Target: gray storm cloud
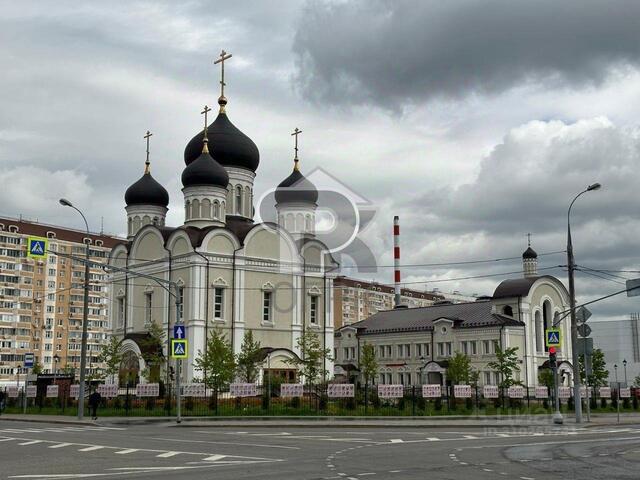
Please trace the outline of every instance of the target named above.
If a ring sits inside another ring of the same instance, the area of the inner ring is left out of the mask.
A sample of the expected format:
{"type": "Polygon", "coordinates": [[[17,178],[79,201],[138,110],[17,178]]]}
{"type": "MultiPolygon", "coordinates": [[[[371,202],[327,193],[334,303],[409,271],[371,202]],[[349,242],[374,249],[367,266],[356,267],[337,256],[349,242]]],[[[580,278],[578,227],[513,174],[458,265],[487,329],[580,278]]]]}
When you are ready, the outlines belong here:
{"type": "Polygon", "coordinates": [[[530,83],[560,86],[581,86],[600,83],[614,69],[637,64],[640,57],[639,2],[582,0],[520,2],[508,0],[419,1],[360,0],[353,2],[309,2],[300,20],[293,48],[297,58],[296,85],[307,98],[333,102],[372,103],[396,110],[406,102],[419,102],[435,98],[464,98],[474,93],[483,94],[499,93],[515,86],[530,83]]]}

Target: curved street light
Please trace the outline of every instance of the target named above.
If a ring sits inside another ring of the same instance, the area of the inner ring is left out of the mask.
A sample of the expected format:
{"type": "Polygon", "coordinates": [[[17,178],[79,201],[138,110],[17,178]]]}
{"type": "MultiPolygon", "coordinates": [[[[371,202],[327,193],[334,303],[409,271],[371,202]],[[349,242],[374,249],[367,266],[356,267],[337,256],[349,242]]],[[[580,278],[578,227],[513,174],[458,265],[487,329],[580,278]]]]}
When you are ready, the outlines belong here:
{"type": "MultiPolygon", "coordinates": [[[[77,416],[81,421],[84,417],[85,379],[88,327],[88,310],[89,288],[89,270],[90,248],[89,243],[85,242],[86,246],[85,253],[84,286],[83,316],[81,346],[80,371],[78,401],[78,412],[77,416]]],[[[62,206],[69,207],[77,211],[81,216],[85,224],[87,235],[90,235],[88,223],[84,214],[67,199],[62,198],[58,201],[62,206]]]]}
{"type": "Polygon", "coordinates": [[[576,423],[582,423],[582,404],[580,388],[581,388],[578,351],[577,347],[578,343],[578,336],[576,314],[576,306],[574,276],[575,265],[572,242],[571,231],[570,218],[572,207],[579,197],[588,192],[599,190],[601,187],[601,183],[595,183],[590,185],[584,190],[575,196],[570,204],[567,214],[567,247],[569,287],[571,326],[571,335],[572,357],[573,369],[574,391],[576,423]]]}

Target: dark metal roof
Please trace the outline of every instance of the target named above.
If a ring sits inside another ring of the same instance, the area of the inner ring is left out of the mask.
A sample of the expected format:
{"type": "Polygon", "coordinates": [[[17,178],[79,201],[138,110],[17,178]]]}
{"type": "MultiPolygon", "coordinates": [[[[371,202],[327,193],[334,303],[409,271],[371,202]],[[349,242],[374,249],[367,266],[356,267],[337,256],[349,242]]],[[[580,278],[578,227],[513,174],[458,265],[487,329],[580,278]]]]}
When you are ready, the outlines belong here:
{"type": "Polygon", "coordinates": [[[125,193],[125,201],[126,205],[155,205],[167,207],[169,200],[169,195],[166,189],[152,177],[150,173],[145,173],[142,177],[128,188],[125,193]]]}
{"type": "Polygon", "coordinates": [[[523,322],[501,314],[492,313],[492,302],[471,302],[447,305],[436,305],[427,307],[389,310],[380,312],[363,321],[351,324],[350,327],[357,328],[359,334],[371,334],[397,332],[426,331],[433,330],[434,322],[440,319],[446,319],[454,322],[454,328],[478,328],[500,326],[524,326],[523,322]]]}
{"type": "Polygon", "coordinates": [[[523,253],[522,257],[525,259],[536,259],[538,255],[536,254],[538,253],[529,246],[523,253]]]}
{"type": "Polygon", "coordinates": [[[316,188],[298,169],[294,168],[293,172],[279,184],[275,192],[275,199],[278,204],[293,203],[303,203],[316,204],[318,197],[318,192],[316,188]]]}
{"type": "MultiPolygon", "coordinates": [[[[246,135],[233,125],[225,113],[220,113],[212,124],[208,128],[209,149],[212,157],[223,166],[228,166],[244,168],[255,172],[259,164],[259,151],[254,142],[246,135]]],[[[199,157],[202,151],[204,129],[192,138],[185,148],[184,157],[185,163],[189,165],[199,157]]]]}
{"type": "Polygon", "coordinates": [[[204,186],[212,185],[226,188],[229,182],[229,177],[227,171],[207,152],[203,151],[198,158],[189,164],[183,171],[181,179],[184,187],[205,185],[204,186]]]}

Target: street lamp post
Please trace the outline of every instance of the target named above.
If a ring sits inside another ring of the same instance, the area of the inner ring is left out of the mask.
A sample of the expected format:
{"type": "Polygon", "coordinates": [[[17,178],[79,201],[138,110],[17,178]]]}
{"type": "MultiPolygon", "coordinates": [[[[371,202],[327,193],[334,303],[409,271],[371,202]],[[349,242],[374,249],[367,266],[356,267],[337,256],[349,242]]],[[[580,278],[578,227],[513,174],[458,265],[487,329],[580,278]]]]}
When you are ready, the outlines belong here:
{"type": "MultiPolygon", "coordinates": [[[[88,316],[89,282],[89,271],[90,249],[89,243],[86,241],[85,258],[84,281],[83,321],[82,326],[81,353],[80,366],[79,391],[78,396],[78,412],[77,416],[81,421],[84,417],[85,380],[87,342],[88,316]]],[[[62,206],[66,206],[74,209],[80,214],[85,224],[87,235],[90,234],[87,220],[84,214],[68,200],[62,198],[58,201],[62,206]]]]}
{"type": "Polygon", "coordinates": [[[627,360],[625,359],[623,359],[624,375],[624,383],[626,389],[627,387],[627,360]]]}
{"type": "Polygon", "coordinates": [[[617,418],[617,423],[620,423],[620,393],[619,395],[620,385],[618,379],[617,371],[618,367],[617,364],[614,364],[615,377],[616,389],[616,396],[617,418]]]}
{"type": "MultiPolygon", "coordinates": [[[[60,359],[59,355],[55,354],[53,358],[54,362],[54,372],[53,384],[54,386],[57,385],[57,373],[58,369],[57,365],[60,359]]],[[[58,400],[60,396],[59,393],[61,392],[58,392],[58,400]]]]}
{"type": "Polygon", "coordinates": [[[581,381],[580,383],[579,359],[577,348],[578,341],[578,337],[576,313],[576,304],[574,278],[575,265],[571,235],[570,216],[572,207],[578,198],[585,193],[597,190],[601,188],[601,184],[594,183],[574,197],[569,207],[567,214],[567,248],[569,289],[570,305],[571,327],[571,338],[572,354],[575,408],[576,423],[582,423],[582,402],[580,393],[581,381]]]}

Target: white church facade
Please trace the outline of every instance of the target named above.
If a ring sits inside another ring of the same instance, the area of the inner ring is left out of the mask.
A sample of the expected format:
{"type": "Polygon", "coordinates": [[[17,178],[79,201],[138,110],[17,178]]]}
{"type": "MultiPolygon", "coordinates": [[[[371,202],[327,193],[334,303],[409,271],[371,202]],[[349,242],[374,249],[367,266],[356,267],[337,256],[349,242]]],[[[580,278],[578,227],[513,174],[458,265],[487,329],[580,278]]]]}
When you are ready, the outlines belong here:
{"type": "MultiPolygon", "coordinates": [[[[193,363],[198,353],[205,351],[207,339],[215,329],[226,336],[235,353],[239,353],[245,332],[251,330],[265,351],[261,374],[267,369],[290,380],[298,379],[291,361],[302,355],[296,343],[305,329],[316,332],[324,347],[333,351],[333,310],[332,305],[333,273],[337,265],[325,247],[314,235],[318,192],[300,171],[296,147],[293,172],[276,188],[275,197],[278,223],[254,223],[254,182],[260,159],[256,144],[230,122],[226,109],[227,100],[223,92],[219,99],[219,112],[215,120],[189,141],[184,152],[185,165],[181,175],[184,199],[184,225],[169,227],[165,223],[169,198],[167,191],[151,176],[148,148],[144,174],[125,193],[128,239],[112,250],[110,264],[121,269],[112,273],[110,307],[113,335],[123,340],[123,350],[140,357],[142,341],[153,323],[161,326],[166,338],[171,339],[175,323],[184,323],[188,343],[188,358],[183,363],[181,381],[190,382],[200,376],[193,363]],[[165,288],[150,278],[137,276],[138,272],[175,283],[181,300],[179,310],[174,307],[175,299],[165,288]]],[[[141,371],[146,367],[141,359],[134,369],[141,371]]],[[[330,373],[334,368],[328,358],[325,367],[330,373]]],[[[168,353],[168,340],[163,347],[164,358],[168,353]]]]}

